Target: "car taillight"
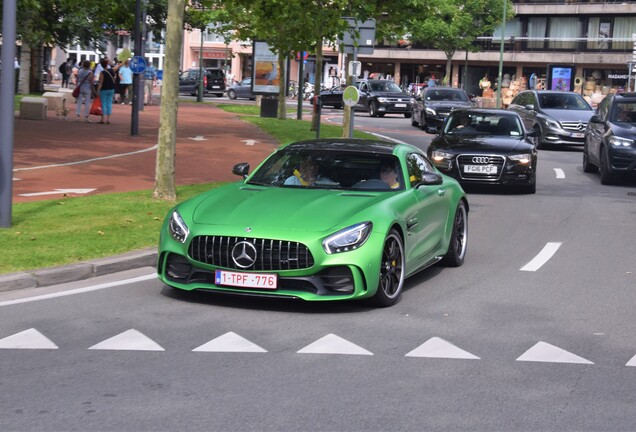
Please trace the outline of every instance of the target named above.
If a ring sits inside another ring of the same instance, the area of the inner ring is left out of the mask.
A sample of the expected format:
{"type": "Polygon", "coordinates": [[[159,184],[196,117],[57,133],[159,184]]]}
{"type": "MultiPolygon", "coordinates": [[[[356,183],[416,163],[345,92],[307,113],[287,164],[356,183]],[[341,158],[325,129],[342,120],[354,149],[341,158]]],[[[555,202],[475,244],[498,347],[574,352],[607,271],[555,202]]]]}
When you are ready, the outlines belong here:
{"type": "Polygon", "coordinates": [[[205,88],[206,86],[207,88],[207,76],[204,76],[203,84],[205,88]]]}

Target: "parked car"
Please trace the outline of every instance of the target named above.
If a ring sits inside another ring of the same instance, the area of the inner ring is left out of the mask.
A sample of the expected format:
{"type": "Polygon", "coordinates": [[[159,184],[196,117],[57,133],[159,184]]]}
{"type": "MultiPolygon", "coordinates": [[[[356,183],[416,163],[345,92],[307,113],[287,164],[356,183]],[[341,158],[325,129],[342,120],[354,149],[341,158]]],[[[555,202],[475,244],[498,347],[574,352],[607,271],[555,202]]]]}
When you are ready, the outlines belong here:
{"type": "Polygon", "coordinates": [[[594,113],[593,109],[581,95],[575,92],[540,90],[529,90],[519,93],[512,101],[508,108],[518,113],[522,117],[526,130],[535,129],[538,133],[536,138],[539,149],[551,146],[574,145],[583,145],[587,123],[594,113]]]}
{"type": "MultiPolygon", "coordinates": [[[[226,89],[226,76],[222,69],[218,68],[205,68],[206,73],[205,73],[203,85],[204,90],[203,94],[213,93],[218,97],[222,97],[226,89]]],[[[189,93],[190,95],[197,96],[199,89],[199,76],[200,68],[191,68],[186,71],[181,73],[179,80],[179,93],[189,93]]]]}
{"type": "Polygon", "coordinates": [[[333,138],[295,142],[277,150],[250,174],[247,162],[235,165],[232,172],[243,177],[242,181],[220,186],[177,205],[168,214],[161,230],[158,261],[158,276],[167,285],[183,290],[200,290],[243,295],[301,299],[311,301],[370,299],[378,306],[390,306],[400,299],[406,277],[438,262],[453,267],[463,265],[466,251],[468,203],[464,192],[457,181],[438,172],[420,149],[407,144],[382,141],[333,138]]]}
{"type": "Polygon", "coordinates": [[[362,80],[355,84],[359,88],[360,97],[359,101],[355,108],[358,111],[367,111],[371,117],[382,117],[386,114],[402,114],[407,118],[411,118],[411,106],[415,100],[409,94],[405,92],[396,84],[392,81],[388,80],[362,80]]]}
{"type": "Polygon", "coordinates": [[[600,172],[600,180],[602,184],[612,184],[620,175],[636,174],[636,93],[624,93],[606,96],[599,105],[597,115],[592,116],[586,130],[583,154],[583,170],[587,173],[600,172]]]}
{"type": "MultiPolygon", "coordinates": [[[[321,106],[330,106],[334,108],[339,109],[343,108],[344,103],[343,100],[343,95],[346,85],[337,85],[325,90],[320,91],[321,106]]],[[[313,98],[309,103],[313,104],[313,98]]]]}
{"type": "Polygon", "coordinates": [[[253,100],[257,97],[252,92],[252,78],[248,77],[239,82],[232,84],[227,90],[227,95],[229,99],[245,98],[253,100]]]}
{"type": "Polygon", "coordinates": [[[517,114],[508,110],[498,109],[470,109],[453,111],[446,121],[440,134],[434,138],[427,151],[429,158],[440,171],[455,178],[463,185],[475,184],[488,185],[502,185],[513,186],[525,193],[536,193],[536,183],[537,152],[533,140],[534,130],[529,132],[524,128],[521,117],[517,114]]]}
{"type": "Polygon", "coordinates": [[[418,126],[423,130],[427,132],[437,132],[441,127],[444,121],[453,110],[471,108],[475,106],[463,89],[458,88],[442,87],[424,87],[416,98],[412,106],[411,126],[418,126]]]}

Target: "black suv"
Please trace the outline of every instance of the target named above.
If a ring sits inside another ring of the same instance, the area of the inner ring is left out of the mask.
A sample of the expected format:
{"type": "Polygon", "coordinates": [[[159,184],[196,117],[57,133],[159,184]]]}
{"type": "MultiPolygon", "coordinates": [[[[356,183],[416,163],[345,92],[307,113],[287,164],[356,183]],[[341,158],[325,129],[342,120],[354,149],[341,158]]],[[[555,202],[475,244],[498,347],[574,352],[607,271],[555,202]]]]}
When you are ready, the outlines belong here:
{"type": "MultiPolygon", "coordinates": [[[[222,97],[226,89],[226,78],[222,69],[216,68],[205,68],[206,73],[204,77],[203,87],[204,89],[204,95],[208,93],[212,93],[219,97],[222,97]]],[[[199,87],[199,68],[191,68],[181,74],[179,80],[179,93],[188,93],[194,96],[198,95],[199,87]]]]}
{"type": "Polygon", "coordinates": [[[411,126],[419,126],[423,130],[427,132],[431,131],[436,132],[440,129],[444,121],[454,109],[465,109],[475,107],[464,90],[458,88],[442,87],[425,87],[416,98],[412,106],[411,126]]]}
{"type": "Polygon", "coordinates": [[[631,92],[606,96],[599,105],[597,115],[592,116],[586,130],[583,154],[583,170],[587,173],[600,172],[600,180],[602,184],[612,184],[618,175],[636,174],[636,93],[631,92]]]}
{"type": "Polygon", "coordinates": [[[515,111],[522,117],[526,129],[536,131],[537,141],[537,149],[555,145],[583,145],[587,123],[594,113],[593,109],[581,95],[574,92],[543,90],[529,90],[519,93],[512,101],[508,108],[515,111]]]}
{"type": "Polygon", "coordinates": [[[392,81],[388,80],[363,80],[355,83],[359,90],[360,97],[355,109],[359,111],[367,111],[371,117],[382,117],[386,114],[402,114],[407,118],[411,118],[411,106],[414,101],[410,95],[402,90],[399,86],[392,81]]]}

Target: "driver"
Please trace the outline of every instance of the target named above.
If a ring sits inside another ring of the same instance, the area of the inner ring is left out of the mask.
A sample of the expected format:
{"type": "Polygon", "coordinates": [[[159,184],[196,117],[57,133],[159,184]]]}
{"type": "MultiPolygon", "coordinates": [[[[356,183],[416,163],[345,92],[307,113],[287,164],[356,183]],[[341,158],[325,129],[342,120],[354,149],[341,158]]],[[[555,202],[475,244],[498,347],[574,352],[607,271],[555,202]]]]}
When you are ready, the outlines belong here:
{"type": "Polygon", "coordinates": [[[299,186],[311,186],[315,185],[317,179],[318,167],[316,163],[310,158],[307,157],[302,159],[300,163],[298,168],[293,171],[293,175],[289,177],[284,181],[284,185],[299,186]]]}

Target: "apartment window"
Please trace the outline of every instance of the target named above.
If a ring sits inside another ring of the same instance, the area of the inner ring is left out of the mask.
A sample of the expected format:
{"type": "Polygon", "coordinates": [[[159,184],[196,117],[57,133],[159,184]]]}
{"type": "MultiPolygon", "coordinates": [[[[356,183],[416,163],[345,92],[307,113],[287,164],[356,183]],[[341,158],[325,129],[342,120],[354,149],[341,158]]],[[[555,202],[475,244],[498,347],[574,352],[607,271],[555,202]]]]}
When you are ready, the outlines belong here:
{"type": "Polygon", "coordinates": [[[628,51],[632,51],[633,42],[631,40],[633,33],[636,33],[636,19],[633,17],[614,17],[614,25],[612,35],[613,39],[626,39],[623,41],[612,41],[612,49],[628,51]]]}
{"type": "Polygon", "coordinates": [[[588,39],[587,46],[588,49],[599,49],[601,50],[609,48],[609,40],[611,37],[611,22],[606,18],[603,19],[599,17],[591,17],[588,21],[588,30],[587,35],[588,39]]]}
{"type": "Polygon", "coordinates": [[[528,26],[527,37],[529,38],[528,43],[528,49],[540,49],[544,48],[545,44],[545,40],[547,27],[547,17],[531,17],[528,21],[528,26]]]}
{"type": "MultiPolygon", "coordinates": [[[[505,23],[505,31],[504,36],[506,39],[512,37],[517,37],[522,36],[522,24],[518,17],[513,19],[505,23]]],[[[493,41],[499,41],[502,35],[501,32],[501,25],[494,30],[493,35],[493,41]]]]}
{"type": "Polygon", "coordinates": [[[582,23],[578,17],[555,17],[553,18],[549,18],[549,48],[558,49],[575,49],[577,46],[577,38],[580,38],[582,34],[582,23]]]}

